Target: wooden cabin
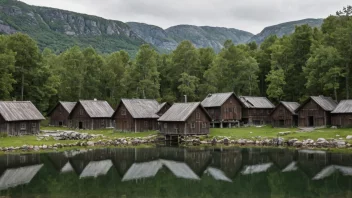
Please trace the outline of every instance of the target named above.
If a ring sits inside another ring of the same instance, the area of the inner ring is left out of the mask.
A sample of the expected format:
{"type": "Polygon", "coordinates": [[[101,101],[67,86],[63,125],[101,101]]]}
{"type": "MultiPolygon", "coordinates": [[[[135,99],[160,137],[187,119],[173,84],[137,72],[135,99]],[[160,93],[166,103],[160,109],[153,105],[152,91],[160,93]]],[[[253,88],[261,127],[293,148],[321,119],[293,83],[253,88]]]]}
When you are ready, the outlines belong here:
{"type": "Polygon", "coordinates": [[[213,128],[216,127],[221,127],[219,128],[227,127],[231,128],[234,125],[239,125],[240,121],[242,118],[242,104],[239,98],[232,92],[228,93],[220,93],[210,94],[202,101],[202,105],[207,111],[210,116],[211,116],[212,120],[211,124],[213,128]]]}
{"type": "Polygon", "coordinates": [[[112,118],[115,120],[115,126],[116,130],[120,131],[129,132],[140,132],[154,130],[158,130],[158,123],[157,121],[160,115],[170,106],[166,103],[161,105],[155,100],[151,99],[122,99],[118,106],[112,118]]]}
{"type": "Polygon", "coordinates": [[[28,101],[0,101],[0,133],[6,134],[11,136],[26,135],[38,134],[40,131],[40,124],[41,120],[46,120],[43,116],[39,111],[33,104],[32,102],[28,101]]]}
{"type": "Polygon", "coordinates": [[[190,135],[202,135],[209,134],[209,130],[210,126],[211,118],[207,112],[204,108],[198,101],[194,103],[177,103],[171,106],[172,107],[159,118],[160,128],[160,132],[167,136],[190,135]]]}
{"type": "Polygon", "coordinates": [[[60,126],[58,127],[64,126],[68,126],[69,115],[76,104],[76,102],[67,102],[59,101],[57,105],[48,113],[48,115],[50,118],[50,125],[53,126],[60,126]]]}
{"type": "Polygon", "coordinates": [[[68,126],[71,128],[83,129],[87,129],[91,130],[108,128],[112,127],[112,116],[114,111],[107,101],[101,101],[94,99],[96,100],[82,100],[78,101],[72,110],[69,116],[69,122],[68,126]]]}
{"type": "Polygon", "coordinates": [[[242,111],[242,120],[244,124],[253,125],[260,125],[269,124],[271,123],[271,119],[270,114],[275,107],[266,97],[257,97],[245,96],[241,96],[239,97],[244,106],[244,107],[242,111]]]}
{"type": "Polygon", "coordinates": [[[331,115],[330,113],[336,108],[337,104],[331,97],[317,96],[311,96],[299,107],[298,107],[296,111],[298,114],[298,126],[301,127],[313,127],[326,126],[331,124],[331,115]]]}
{"type": "Polygon", "coordinates": [[[352,100],[342,100],[337,106],[331,113],[331,117],[332,121],[331,125],[339,127],[343,127],[347,128],[348,127],[352,127],[352,100]]]}
{"type": "Polygon", "coordinates": [[[299,103],[295,102],[287,102],[281,101],[271,113],[272,125],[274,127],[287,127],[285,128],[293,127],[298,125],[298,116],[296,112],[294,111],[299,107],[299,103]]]}

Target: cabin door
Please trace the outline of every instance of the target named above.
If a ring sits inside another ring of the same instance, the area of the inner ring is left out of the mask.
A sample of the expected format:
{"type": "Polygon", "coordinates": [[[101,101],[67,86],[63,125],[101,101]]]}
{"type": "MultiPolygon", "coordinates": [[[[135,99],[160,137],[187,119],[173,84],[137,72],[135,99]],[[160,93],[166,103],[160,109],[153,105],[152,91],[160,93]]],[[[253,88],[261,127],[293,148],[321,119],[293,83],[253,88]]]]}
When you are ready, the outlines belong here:
{"type": "Polygon", "coordinates": [[[308,119],[308,125],[309,127],[313,127],[314,125],[314,117],[313,116],[309,116],[308,119]]]}
{"type": "Polygon", "coordinates": [[[83,129],[83,122],[79,122],[79,129],[83,129]]]}

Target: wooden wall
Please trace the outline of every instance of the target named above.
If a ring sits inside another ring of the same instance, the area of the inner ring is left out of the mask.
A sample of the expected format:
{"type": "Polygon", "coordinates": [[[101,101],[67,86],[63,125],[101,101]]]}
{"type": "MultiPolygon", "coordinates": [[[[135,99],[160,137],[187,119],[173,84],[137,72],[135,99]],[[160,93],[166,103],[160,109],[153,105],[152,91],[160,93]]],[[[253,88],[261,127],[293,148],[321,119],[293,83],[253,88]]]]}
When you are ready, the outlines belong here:
{"type": "Polygon", "coordinates": [[[272,122],[272,126],[275,127],[285,127],[285,128],[297,126],[297,116],[292,114],[284,105],[280,103],[276,109],[272,112],[271,116],[272,122]]]}
{"type": "Polygon", "coordinates": [[[160,122],[160,129],[161,133],[168,135],[196,135],[209,134],[210,123],[211,121],[201,107],[198,107],[190,116],[186,121],[187,122],[160,122]],[[199,118],[196,117],[197,113],[199,113],[199,118]],[[196,127],[192,128],[192,123],[196,127]]]}
{"type": "Polygon", "coordinates": [[[71,128],[79,129],[80,127],[80,123],[82,123],[82,128],[80,129],[86,129],[91,130],[102,129],[110,127],[112,127],[112,119],[110,118],[90,118],[90,117],[84,109],[80,103],[77,104],[77,105],[72,111],[69,117],[68,126],[71,128]],[[81,111],[82,109],[82,114],[80,113],[81,111]]]}
{"type": "Polygon", "coordinates": [[[242,107],[239,101],[232,95],[229,99],[224,102],[224,104],[220,107],[207,107],[206,109],[213,121],[218,121],[225,120],[223,121],[234,120],[241,120],[242,118],[242,107]]]}
{"type": "Polygon", "coordinates": [[[331,120],[330,113],[325,111],[317,104],[312,100],[309,100],[304,106],[299,109],[298,114],[298,126],[301,127],[314,127],[330,125],[331,124],[331,120]],[[309,123],[310,121],[310,116],[313,120],[313,124],[309,123]]]}
{"type": "Polygon", "coordinates": [[[331,125],[339,127],[352,127],[352,113],[348,114],[332,114],[331,117],[331,121],[332,119],[331,125]]]}
{"type": "Polygon", "coordinates": [[[6,122],[0,115],[0,133],[6,134],[10,136],[29,135],[38,134],[40,131],[40,122],[39,120],[31,121],[22,121],[6,122]]]}
{"type": "Polygon", "coordinates": [[[271,113],[273,109],[267,109],[249,108],[243,108],[243,112],[242,116],[245,124],[261,125],[262,124],[270,124],[271,122],[271,118],[270,113],[271,113]]]}
{"type": "Polygon", "coordinates": [[[115,123],[115,126],[116,130],[120,131],[129,132],[141,132],[145,131],[156,130],[158,129],[158,125],[157,118],[141,119],[134,119],[128,111],[123,103],[121,103],[117,109],[113,119],[114,119],[115,123]],[[127,113],[124,115],[122,115],[122,111],[124,111],[127,113]]]}
{"type": "Polygon", "coordinates": [[[65,108],[60,104],[58,104],[55,109],[51,112],[50,119],[50,125],[55,126],[60,126],[60,121],[62,124],[61,126],[68,126],[68,120],[69,114],[65,108]]]}

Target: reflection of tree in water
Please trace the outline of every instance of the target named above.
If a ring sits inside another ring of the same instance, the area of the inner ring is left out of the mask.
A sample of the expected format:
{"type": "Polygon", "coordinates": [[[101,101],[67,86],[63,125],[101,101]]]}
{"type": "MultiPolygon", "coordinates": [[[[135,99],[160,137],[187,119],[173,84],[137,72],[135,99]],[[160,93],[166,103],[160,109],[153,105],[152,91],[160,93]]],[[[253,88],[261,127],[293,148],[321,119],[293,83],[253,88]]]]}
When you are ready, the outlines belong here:
{"type": "Polygon", "coordinates": [[[344,154],[303,151],[303,152],[275,149],[185,149],[179,148],[162,147],[146,149],[125,148],[117,149],[101,149],[77,153],[70,155],[63,153],[36,154],[25,157],[18,155],[10,155],[0,156],[0,164],[1,176],[7,169],[39,164],[45,164],[28,184],[0,191],[0,196],[25,197],[37,196],[48,197],[155,197],[313,197],[350,197],[352,187],[352,177],[343,175],[340,171],[336,171],[319,180],[311,180],[325,168],[329,166],[335,166],[352,167],[352,159],[351,154],[344,154]],[[149,163],[150,162],[159,162],[163,164],[153,177],[121,181],[133,164],[149,163]],[[107,173],[96,178],[92,177],[78,178],[86,166],[92,162],[112,161],[112,165],[107,173]],[[268,170],[251,174],[243,174],[243,170],[248,166],[257,167],[270,163],[268,170]],[[192,173],[200,178],[192,180],[176,176],[192,173]],[[72,164],[72,171],[62,172],[63,167],[68,163],[72,164]],[[294,161],[297,169],[290,169],[286,172],[281,172],[294,161]],[[227,177],[228,181],[215,180],[223,176],[227,177]],[[209,168],[216,171],[209,174],[209,168]]]}

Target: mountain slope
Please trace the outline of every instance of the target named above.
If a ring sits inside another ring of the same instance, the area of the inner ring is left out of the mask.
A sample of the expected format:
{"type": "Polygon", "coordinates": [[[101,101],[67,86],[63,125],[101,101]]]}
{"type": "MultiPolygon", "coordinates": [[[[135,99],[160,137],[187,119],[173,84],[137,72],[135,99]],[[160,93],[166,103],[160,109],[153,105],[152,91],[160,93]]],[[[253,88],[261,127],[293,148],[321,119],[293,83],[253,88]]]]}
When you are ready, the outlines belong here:
{"type": "Polygon", "coordinates": [[[167,32],[161,28],[157,26],[142,23],[132,22],[127,22],[127,23],[136,34],[141,38],[147,42],[157,47],[162,50],[168,51],[172,51],[173,50],[177,47],[178,43],[174,39],[169,37],[167,32]]]}
{"type": "Polygon", "coordinates": [[[302,20],[289,22],[276,25],[267,27],[263,29],[260,33],[252,37],[248,42],[256,41],[259,44],[263,42],[267,37],[274,34],[278,36],[279,37],[283,37],[284,35],[288,35],[293,33],[295,29],[295,26],[299,26],[302,25],[307,24],[312,27],[321,27],[322,23],[323,23],[323,19],[304,19],[302,20]]]}
{"type": "Polygon", "coordinates": [[[168,51],[173,50],[177,47],[178,44],[184,40],[190,40],[195,46],[199,48],[210,47],[216,51],[220,51],[225,41],[230,39],[236,44],[240,44],[244,43],[254,35],[251,33],[231,28],[214,27],[204,26],[180,25],[171,27],[165,30],[157,26],[140,23],[132,22],[128,23],[132,29],[138,35],[146,41],[154,45],[160,49],[164,49],[168,51]]]}
{"type": "Polygon", "coordinates": [[[62,10],[28,5],[22,2],[11,0],[0,0],[0,33],[10,34],[16,32],[22,32],[28,34],[37,41],[40,48],[49,47],[58,53],[74,45],[85,47],[91,46],[103,53],[108,53],[123,49],[133,54],[137,51],[138,47],[145,42],[134,33],[127,24],[119,21],[107,20],[99,17],[76,13],[62,10]]]}

